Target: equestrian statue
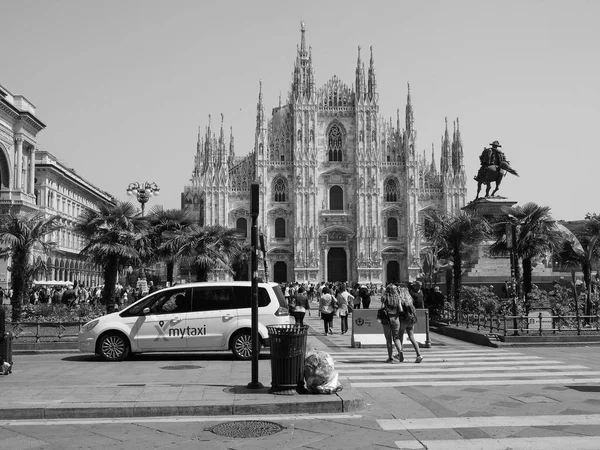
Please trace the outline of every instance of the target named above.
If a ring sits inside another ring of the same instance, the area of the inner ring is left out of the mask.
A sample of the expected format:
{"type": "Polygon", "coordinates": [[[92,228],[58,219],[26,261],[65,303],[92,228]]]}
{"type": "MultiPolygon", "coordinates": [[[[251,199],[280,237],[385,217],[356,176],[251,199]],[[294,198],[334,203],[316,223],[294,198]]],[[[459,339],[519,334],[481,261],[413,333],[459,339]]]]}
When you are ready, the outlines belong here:
{"type": "Polygon", "coordinates": [[[501,149],[500,151],[501,146],[498,141],[494,141],[489,148],[485,148],[480,156],[480,160],[481,166],[477,175],[473,178],[478,182],[476,200],[480,198],[479,196],[482,184],[486,184],[486,189],[485,198],[490,196],[491,183],[495,181],[495,188],[491,194],[492,197],[498,190],[502,180],[506,172],[518,176],[517,172],[511,168],[510,163],[506,158],[501,149]]]}

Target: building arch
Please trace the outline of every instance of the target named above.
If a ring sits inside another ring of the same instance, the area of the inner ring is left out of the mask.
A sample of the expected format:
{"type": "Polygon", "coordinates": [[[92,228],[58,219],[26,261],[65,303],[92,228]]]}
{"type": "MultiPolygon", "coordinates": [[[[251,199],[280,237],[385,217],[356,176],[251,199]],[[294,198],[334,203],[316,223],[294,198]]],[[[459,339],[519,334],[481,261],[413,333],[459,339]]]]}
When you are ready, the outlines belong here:
{"type": "Polygon", "coordinates": [[[398,220],[394,217],[389,217],[387,220],[387,237],[390,238],[398,238],[398,220]]]}
{"type": "Polygon", "coordinates": [[[338,185],[333,185],[329,190],[329,210],[344,210],[344,192],[342,187],[338,185]]]}
{"type": "Polygon", "coordinates": [[[236,224],[236,228],[243,237],[246,238],[248,234],[247,225],[247,219],[243,217],[241,217],[237,219],[236,224]]]}
{"type": "Polygon", "coordinates": [[[281,218],[277,218],[276,217],[274,227],[275,225],[275,238],[285,238],[286,236],[286,223],[285,219],[281,218]]]}
{"type": "Polygon", "coordinates": [[[10,175],[11,173],[8,154],[7,149],[0,143],[0,189],[10,189],[10,181],[11,183],[10,175]]]}

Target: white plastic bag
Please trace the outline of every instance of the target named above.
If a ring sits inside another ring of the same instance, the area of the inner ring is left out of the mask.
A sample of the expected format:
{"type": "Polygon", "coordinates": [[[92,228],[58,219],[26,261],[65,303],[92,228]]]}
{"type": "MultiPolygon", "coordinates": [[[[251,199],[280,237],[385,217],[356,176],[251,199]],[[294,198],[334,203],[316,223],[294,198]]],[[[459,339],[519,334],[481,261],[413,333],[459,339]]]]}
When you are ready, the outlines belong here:
{"type": "Polygon", "coordinates": [[[335,370],[333,358],[328,353],[313,348],[307,351],[305,358],[305,381],[307,390],[311,393],[320,394],[331,394],[339,391],[344,388],[339,381],[339,376],[337,371],[335,370]]]}

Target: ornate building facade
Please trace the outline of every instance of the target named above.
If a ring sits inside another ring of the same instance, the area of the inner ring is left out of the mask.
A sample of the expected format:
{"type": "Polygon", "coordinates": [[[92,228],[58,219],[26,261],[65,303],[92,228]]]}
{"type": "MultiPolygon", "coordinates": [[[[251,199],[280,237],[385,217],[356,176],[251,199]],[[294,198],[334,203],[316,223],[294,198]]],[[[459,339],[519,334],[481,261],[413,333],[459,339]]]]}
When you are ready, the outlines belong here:
{"type": "MultiPolygon", "coordinates": [[[[42,212],[47,216],[60,215],[61,230],[48,237],[49,241],[57,242],[57,248],[49,256],[37,252],[33,257],[46,259],[47,274],[37,274],[36,280],[78,281],[87,285],[99,284],[103,278],[101,270],[83,259],[79,254],[83,246],[83,239],[73,231],[73,227],[80,214],[86,209],[98,209],[98,204],[115,202],[115,198],[90,183],[50,153],[39,149],[36,135],[46,127],[36,116],[36,107],[22,95],[14,95],[0,85],[0,214],[27,212],[42,212]]],[[[10,261],[0,260],[0,286],[6,288],[10,286],[10,261]]]]}
{"type": "Polygon", "coordinates": [[[306,42],[306,33],[303,25],[292,76],[291,88],[286,102],[272,109],[270,117],[266,116],[260,84],[257,108],[254,152],[242,158],[235,158],[233,133],[226,139],[222,117],[218,137],[211,122],[199,135],[192,177],[182,195],[182,207],[193,210],[202,224],[219,224],[236,228],[248,238],[250,234],[250,184],[255,181],[260,184],[260,213],[258,223],[267,247],[268,279],[280,282],[348,281],[382,283],[412,279],[420,272],[422,244],[419,232],[422,211],[429,207],[450,215],[466,205],[466,181],[459,124],[455,120],[452,139],[447,125],[442,135],[440,169],[436,167],[433,145],[431,160],[427,160],[425,151],[417,151],[416,126],[409,85],[405,109],[405,120],[401,123],[399,109],[395,123],[379,116],[379,98],[372,48],[367,72],[359,48],[354,83],[351,87],[335,76],[319,88],[316,83],[311,51],[306,42]]]}

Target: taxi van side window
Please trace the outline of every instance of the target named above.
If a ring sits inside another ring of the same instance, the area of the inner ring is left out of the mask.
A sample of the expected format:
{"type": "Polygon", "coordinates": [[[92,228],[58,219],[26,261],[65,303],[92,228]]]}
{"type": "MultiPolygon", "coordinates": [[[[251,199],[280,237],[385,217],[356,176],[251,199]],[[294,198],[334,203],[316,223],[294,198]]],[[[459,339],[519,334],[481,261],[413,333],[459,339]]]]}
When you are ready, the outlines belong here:
{"type": "Polygon", "coordinates": [[[145,308],[150,308],[150,314],[169,314],[190,312],[190,300],[189,289],[179,289],[177,290],[159,291],[154,295],[150,297],[145,301],[126,311],[130,315],[142,315],[145,308]]]}
{"type": "MultiPolygon", "coordinates": [[[[237,286],[234,287],[236,308],[240,309],[243,308],[251,308],[251,287],[245,287],[237,286]]],[[[258,307],[264,307],[270,305],[270,299],[268,291],[264,288],[259,287],[258,292],[258,307]]]]}
{"type": "Polygon", "coordinates": [[[192,311],[195,312],[221,310],[235,309],[233,298],[233,287],[212,286],[210,287],[194,287],[193,292],[192,311]]]}

